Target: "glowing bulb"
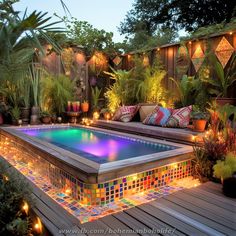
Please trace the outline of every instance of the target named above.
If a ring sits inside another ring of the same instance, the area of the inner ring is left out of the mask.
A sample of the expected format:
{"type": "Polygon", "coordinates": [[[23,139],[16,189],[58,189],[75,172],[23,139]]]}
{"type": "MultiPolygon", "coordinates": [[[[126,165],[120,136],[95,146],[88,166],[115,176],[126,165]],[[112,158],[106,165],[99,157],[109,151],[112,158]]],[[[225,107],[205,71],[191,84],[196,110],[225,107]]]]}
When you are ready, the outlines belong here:
{"type": "Polygon", "coordinates": [[[37,216],[36,223],[34,224],[34,228],[36,232],[36,233],[41,234],[42,232],[42,225],[41,221],[37,216]]]}
{"type": "Polygon", "coordinates": [[[29,207],[27,203],[28,202],[24,202],[24,204],[22,208],[22,209],[28,216],[29,207]]]}
{"type": "Polygon", "coordinates": [[[100,114],[98,113],[100,112],[94,112],[93,115],[93,119],[95,120],[99,119],[100,114]]]}
{"type": "Polygon", "coordinates": [[[188,42],[191,46],[192,42],[191,41],[188,42]]]}
{"type": "Polygon", "coordinates": [[[228,33],[231,35],[234,33],[232,32],[228,33]]]}
{"type": "Polygon", "coordinates": [[[72,193],[71,192],[71,189],[67,188],[69,189],[66,189],[65,193],[68,194],[72,193]]]}
{"type": "Polygon", "coordinates": [[[4,180],[7,181],[9,180],[8,176],[5,176],[4,174],[4,180]]]}

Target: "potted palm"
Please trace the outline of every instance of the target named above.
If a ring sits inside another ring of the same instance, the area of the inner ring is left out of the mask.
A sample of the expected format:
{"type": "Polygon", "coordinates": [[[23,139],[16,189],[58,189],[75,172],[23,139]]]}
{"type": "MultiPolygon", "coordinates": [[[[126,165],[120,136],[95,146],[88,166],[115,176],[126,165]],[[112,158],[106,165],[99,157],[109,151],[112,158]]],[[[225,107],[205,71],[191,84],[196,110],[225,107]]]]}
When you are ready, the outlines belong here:
{"type": "Polygon", "coordinates": [[[39,122],[40,111],[39,102],[39,90],[41,74],[41,68],[37,67],[36,66],[33,62],[32,64],[29,68],[29,74],[31,82],[32,91],[33,95],[33,107],[31,108],[31,112],[30,123],[33,124],[38,124],[39,122]]]}
{"type": "Polygon", "coordinates": [[[12,124],[14,125],[18,125],[19,124],[20,112],[20,108],[18,106],[14,106],[10,111],[10,112],[12,119],[12,124]]]}
{"type": "Polygon", "coordinates": [[[27,124],[29,122],[30,112],[30,79],[28,76],[26,76],[20,79],[19,80],[21,84],[22,96],[22,106],[20,108],[22,122],[27,124]]]}
{"type": "Polygon", "coordinates": [[[91,94],[92,96],[91,95],[92,99],[92,109],[94,112],[99,110],[99,102],[101,99],[100,97],[102,89],[100,89],[97,87],[93,88],[91,88],[92,92],[91,94]]]}

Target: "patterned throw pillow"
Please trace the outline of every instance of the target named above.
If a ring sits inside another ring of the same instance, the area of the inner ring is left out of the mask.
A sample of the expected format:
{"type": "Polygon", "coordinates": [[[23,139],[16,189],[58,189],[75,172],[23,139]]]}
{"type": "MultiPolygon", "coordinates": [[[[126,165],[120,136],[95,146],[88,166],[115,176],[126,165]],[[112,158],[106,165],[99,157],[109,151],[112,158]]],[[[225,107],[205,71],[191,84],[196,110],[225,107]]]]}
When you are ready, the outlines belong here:
{"type": "Polygon", "coordinates": [[[139,108],[138,106],[123,106],[119,108],[118,108],[113,117],[112,120],[118,121],[127,122],[131,121],[133,117],[134,117],[137,112],[139,108]]]}
{"type": "Polygon", "coordinates": [[[192,110],[192,106],[187,106],[189,107],[184,107],[179,109],[175,109],[172,111],[172,115],[169,118],[166,124],[167,127],[175,127],[186,128],[189,124],[190,118],[190,114],[192,110]]]}
{"type": "Polygon", "coordinates": [[[157,106],[145,119],[143,122],[143,124],[154,125],[165,126],[171,114],[171,109],[161,107],[157,106]]]}

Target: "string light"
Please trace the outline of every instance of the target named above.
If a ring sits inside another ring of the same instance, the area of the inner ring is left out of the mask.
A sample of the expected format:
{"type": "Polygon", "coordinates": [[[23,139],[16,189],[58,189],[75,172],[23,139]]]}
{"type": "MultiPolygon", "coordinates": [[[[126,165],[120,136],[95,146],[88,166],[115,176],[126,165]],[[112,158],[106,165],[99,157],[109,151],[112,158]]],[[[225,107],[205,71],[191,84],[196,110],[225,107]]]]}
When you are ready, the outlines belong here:
{"type": "Polygon", "coordinates": [[[36,224],[35,222],[34,228],[36,233],[41,234],[42,232],[42,225],[41,221],[37,216],[36,220],[36,224]]]}
{"type": "Polygon", "coordinates": [[[228,34],[232,35],[234,33],[232,31],[228,34]]]}
{"type": "Polygon", "coordinates": [[[29,204],[28,206],[27,202],[24,202],[24,206],[23,204],[22,209],[24,211],[27,216],[28,214],[29,208],[29,204]]]}

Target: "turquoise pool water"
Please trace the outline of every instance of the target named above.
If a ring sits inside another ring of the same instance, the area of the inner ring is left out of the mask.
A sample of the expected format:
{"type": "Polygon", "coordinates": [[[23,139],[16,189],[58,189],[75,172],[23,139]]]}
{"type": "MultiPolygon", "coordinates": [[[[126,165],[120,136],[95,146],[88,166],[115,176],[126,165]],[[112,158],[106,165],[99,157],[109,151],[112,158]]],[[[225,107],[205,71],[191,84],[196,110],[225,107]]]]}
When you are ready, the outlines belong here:
{"type": "Polygon", "coordinates": [[[141,139],[133,139],[125,136],[121,136],[115,135],[109,133],[91,130],[83,128],[73,127],[64,127],[62,128],[43,128],[37,129],[33,128],[25,129],[21,129],[19,130],[27,135],[32,136],[60,147],[79,155],[83,157],[101,164],[109,162],[131,158],[170,150],[178,148],[174,146],[160,144],[156,143],[147,142],[141,139]]]}

